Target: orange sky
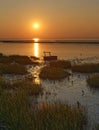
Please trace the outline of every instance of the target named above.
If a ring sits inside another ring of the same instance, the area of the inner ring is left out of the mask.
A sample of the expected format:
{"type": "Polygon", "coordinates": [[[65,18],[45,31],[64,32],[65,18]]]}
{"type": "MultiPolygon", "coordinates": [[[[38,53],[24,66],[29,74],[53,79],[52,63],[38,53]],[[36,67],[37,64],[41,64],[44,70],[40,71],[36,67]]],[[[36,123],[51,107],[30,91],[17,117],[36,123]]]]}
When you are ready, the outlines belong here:
{"type": "Polygon", "coordinates": [[[98,16],[99,8],[99,1],[97,0],[75,0],[77,1],[71,0],[44,0],[0,0],[0,38],[26,38],[24,39],[30,38],[30,39],[35,37],[42,38],[52,38],[79,39],[99,39],[99,14],[98,16]],[[40,28],[36,30],[32,26],[34,22],[38,22],[40,24],[40,28]]]}

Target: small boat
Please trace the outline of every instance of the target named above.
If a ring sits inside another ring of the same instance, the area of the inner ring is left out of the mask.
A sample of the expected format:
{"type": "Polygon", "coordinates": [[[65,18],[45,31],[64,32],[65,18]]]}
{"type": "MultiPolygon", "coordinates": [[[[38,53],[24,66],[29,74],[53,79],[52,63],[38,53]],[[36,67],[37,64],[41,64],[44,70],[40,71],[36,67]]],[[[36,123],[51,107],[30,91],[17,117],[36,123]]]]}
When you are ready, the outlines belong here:
{"type": "Polygon", "coordinates": [[[57,56],[55,56],[51,55],[51,52],[44,52],[44,56],[43,57],[44,61],[52,61],[57,60],[57,56]],[[47,55],[48,54],[50,55],[47,55]]]}

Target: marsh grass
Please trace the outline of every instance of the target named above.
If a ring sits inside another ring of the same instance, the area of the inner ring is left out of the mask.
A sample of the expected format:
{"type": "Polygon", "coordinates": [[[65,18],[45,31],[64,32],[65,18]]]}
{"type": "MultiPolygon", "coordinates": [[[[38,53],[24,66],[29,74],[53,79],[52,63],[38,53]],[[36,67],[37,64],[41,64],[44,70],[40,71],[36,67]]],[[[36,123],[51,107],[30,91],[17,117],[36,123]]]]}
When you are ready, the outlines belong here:
{"type": "Polygon", "coordinates": [[[87,83],[88,83],[90,87],[99,88],[99,75],[95,75],[95,76],[90,77],[87,79],[87,83]]]}
{"type": "Polygon", "coordinates": [[[84,64],[76,65],[72,66],[72,71],[74,72],[87,73],[93,73],[97,72],[98,74],[99,70],[99,64],[90,63],[86,63],[84,64]]]}
{"type": "Polygon", "coordinates": [[[45,130],[45,129],[50,130],[82,130],[84,129],[84,125],[86,125],[87,120],[85,108],[81,106],[79,109],[76,105],[72,106],[67,104],[56,103],[52,103],[54,104],[43,104],[39,105],[38,110],[36,114],[36,117],[38,121],[35,123],[37,128],[38,125],[38,129],[45,130]]]}
{"type": "Polygon", "coordinates": [[[8,129],[6,130],[32,130],[31,127],[32,123],[31,122],[31,113],[29,101],[26,94],[22,91],[19,92],[15,94],[17,95],[13,95],[13,96],[8,93],[3,93],[0,97],[0,121],[2,124],[3,125],[8,129]]]}
{"type": "Polygon", "coordinates": [[[38,65],[39,63],[35,61],[35,62],[31,60],[28,56],[24,56],[16,55],[13,55],[9,56],[10,59],[15,62],[19,64],[26,65],[38,65]]]}
{"type": "Polygon", "coordinates": [[[39,76],[41,77],[39,78],[46,79],[55,80],[59,80],[69,76],[70,74],[62,68],[59,68],[55,67],[57,68],[53,67],[44,67],[41,71],[39,76]]]}
{"type": "Polygon", "coordinates": [[[28,73],[25,67],[25,66],[17,64],[0,64],[0,73],[3,74],[18,74],[23,75],[28,73]]]}
{"type": "Polygon", "coordinates": [[[34,84],[33,82],[22,80],[24,81],[17,82],[13,84],[13,88],[16,90],[18,90],[23,91],[23,92],[28,94],[30,96],[35,96],[43,93],[43,90],[42,85],[34,84]]]}
{"type": "Polygon", "coordinates": [[[12,60],[7,56],[5,56],[1,55],[0,58],[0,63],[1,63],[5,64],[12,63],[12,60]]]}
{"type": "Polygon", "coordinates": [[[43,89],[41,85],[35,84],[32,82],[26,80],[18,81],[14,82],[16,83],[11,84],[8,82],[6,82],[4,78],[0,78],[0,91],[5,90],[13,90],[13,92],[22,91],[28,95],[31,96],[36,96],[43,93],[43,89]]]}
{"type": "Polygon", "coordinates": [[[69,61],[63,60],[60,60],[56,61],[50,62],[50,66],[53,67],[62,68],[67,69],[71,68],[71,62],[69,61]]]}
{"type": "Polygon", "coordinates": [[[40,63],[38,62],[34,59],[35,60],[31,60],[31,58],[27,56],[13,55],[8,56],[4,55],[1,53],[0,56],[0,63],[8,64],[13,63],[17,63],[23,65],[37,65],[40,63]]]}
{"type": "Polygon", "coordinates": [[[84,108],[82,106],[78,108],[76,105],[74,106],[63,104],[58,103],[52,104],[43,104],[37,105],[39,106],[34,109],[32,107],[28,97],[24,91],[17,91],[17,93],[13,96],[12,96],[8,93],[4,93],[1,95],[0,96],[0,121],[2,124],[0,125],[4,125],[8,130],[85,130],[84,127],[86,125],[87,121],[86,112],[84,108]]]}
{"type": "Polygon", "coordinates": [[[11,87],[9,82],[7,82],[4,78],[0,77],[0,91],[1,93],[2,89],[9,89],[11,87]]]}

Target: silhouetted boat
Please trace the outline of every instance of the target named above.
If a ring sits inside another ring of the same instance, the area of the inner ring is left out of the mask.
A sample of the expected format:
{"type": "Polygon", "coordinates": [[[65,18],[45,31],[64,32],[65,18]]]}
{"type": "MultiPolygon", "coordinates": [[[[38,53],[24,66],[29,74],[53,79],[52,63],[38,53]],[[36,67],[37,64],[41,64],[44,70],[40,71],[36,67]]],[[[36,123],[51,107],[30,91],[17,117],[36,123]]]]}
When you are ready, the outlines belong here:
{"type": "Polygon", "coordinates": [[[55,56],[51,55],[51,52],[44,52],[44,57],[43,55],[44,61],[50,61],[57,60],[57,56],[55,56]],[[47,55],[48,54],[50,55],[47,55]]]}

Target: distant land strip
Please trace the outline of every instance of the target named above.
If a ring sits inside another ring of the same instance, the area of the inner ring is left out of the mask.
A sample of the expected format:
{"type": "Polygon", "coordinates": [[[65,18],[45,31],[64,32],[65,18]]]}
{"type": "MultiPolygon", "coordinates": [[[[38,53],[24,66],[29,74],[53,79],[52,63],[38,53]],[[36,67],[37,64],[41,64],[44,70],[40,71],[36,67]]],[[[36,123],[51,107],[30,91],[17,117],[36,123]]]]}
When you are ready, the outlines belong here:
{"type": "Polygon", "coordinates": [[[78,43],[85,44],[83,43],[95,44],[93,43],[98,44],[99,44],[99,40],[40,40],[36,42],[37,41],[31,40],[0,40],[0,42],[7,43],[78,43]]]}

